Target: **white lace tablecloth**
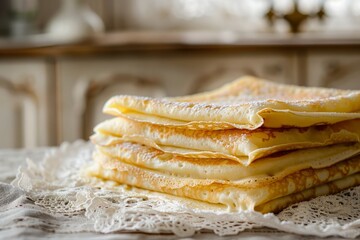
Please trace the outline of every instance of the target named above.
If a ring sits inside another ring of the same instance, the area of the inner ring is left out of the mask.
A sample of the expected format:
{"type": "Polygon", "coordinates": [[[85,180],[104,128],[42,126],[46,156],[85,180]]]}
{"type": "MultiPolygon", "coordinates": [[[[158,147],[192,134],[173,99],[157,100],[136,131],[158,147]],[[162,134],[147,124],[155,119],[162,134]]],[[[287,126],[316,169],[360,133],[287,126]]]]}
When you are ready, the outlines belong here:
{"type": "MultiPolygon", "coordinates": [[[[47,172],[49,161],[54,161],[57,165],[50,170],[60,179],[71,179],[72,175],[66,175],[68,170],[55,170],[58,168],[64,168],[61,156],[75,159],[80,157],[74,153],[80,149],[90,152],[86,143],[77,143],[75,147],[67,145],[60,150],[52,148],[44,148],[32,150],[0,150],[0,239],[94,239],[177,239],[180,237],[170,234],[153,234],[122,232],[114,231],[111,229],[106,230],[103,223],[94,226],[94,219],[91,219],[91,214],[85,213],[83,209],[79,209],[78,214],[71,213],[70,215],[64,212],[54,210],[54,206],[47,206],[47,196],[34,200],[32,192],[42,188],[40,180],[46,178],[43,174],[47,172]],[[22,174],[18,174],[15,184],[10,184],[16,177],[19,166],[23,166],[22,174]],[[39,164],[47,154],[47,163],[39,164]],[[66,153],[72,150],[72,155],[66,156],[66,153]],[[77,229],[89,229],[80,233],[77,229]],[[36,165],[41,170],[34,170],[36,165]],[[104,227],[97,234],[100,226],[104,227]],[[32,161],[26,163],[26,159],[31,159],[32,161]],[[28,189],[27,182],[31,183],[28,189]],[[49,154],[51,151],[53,155],[49,154]]],[[[244,236],[248,239],[316,239],[319,237],[287,233],[267,227],[249,229],[239,233],[235,236],[225,236],[220,239],[237,239],[244,236]]],[[[202,232],[182,239],[219,239],[219,236],[212,233],[202,232]]],[[[352,220],[352,224],[357,224],[357,226],[349,225],[333,226],[341,228],[338,229],[352,228],[353,232],[349,231],[349,234],[353,236],[359,235],[356,231],[360,229],[360,218],[357,222],[352,220]]],[[[49,182],[54,181],[53,185],[47,185],[47,191],[49,186],[53,186],[58,195],[61,194],[61,188],[56,187],[56,179],[50,179],[49,182]]],[[[326,239],[344,239],[339,237],[329,237],[326,239]]],[[[64,208],[64,201],[58,205],[64,208]]],[[[44,186],[48,183],[43,181],[44,186]]],[[[71,186],[74,188],[82,186],[71,186]]],[[[76,168],[76,163],[74,163],[74,168],[76,168]]],[[[54,202],[53,198],[50,202],[54,202]]],[[[269,222],[268,226],[272,226],[269,222]]]]}

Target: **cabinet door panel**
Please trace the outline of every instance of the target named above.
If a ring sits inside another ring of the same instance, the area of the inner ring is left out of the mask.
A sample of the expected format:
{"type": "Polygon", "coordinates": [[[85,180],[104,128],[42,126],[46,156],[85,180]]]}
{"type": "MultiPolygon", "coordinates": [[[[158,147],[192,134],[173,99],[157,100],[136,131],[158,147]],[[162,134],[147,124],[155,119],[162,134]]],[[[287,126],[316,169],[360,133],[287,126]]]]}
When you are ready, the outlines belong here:
{"type": "Polygon", "coordinates": [[[61,118],[60,138],[59,141],[74,141],[80,138],[87,139],[92,134],[92,130],[95,125],[105,119],[110,118],[102,113],[102,108],[105,102],[112,96],[122,94],[152,96],[166,96],[165,86],[157,78],[150,74],[144,74],[143,68],[138,65],[137,61],[132,62],[130,58],[129,62],[121,58],[107,58],[105,59],[85,59],[81,60],[69,59],[60,62],[58,66],[60,89],[60,96],[61,108],[59,114],[61,118]]]}
{"type": "Polygon", "coordinates": [[[1,86],[0,87],[0,109],[1,113],[0,117],[1,121],[0,128],[1,135],[0,142],[0,146],[3,148],[20,147],[22,146],[21,129],[20,127],[22,122],[18,122],[20,118],[20,110],[16,101],[16,96],[13,96],[8,90],[1,86]]]}
{"type": "Polygon", "coordinates": [[[328,53],[326,52],[315,52],[310,54],[308,58],[307,66],[308,70],[308,85],[313,86],[330,87],[334,88],[347,89],[360,89],[360,50],[348,52],[349,51],[333,51],[328,53]]]}
{"type": "Polygon", "coordinates": [[[279,54],[271,53],[265,54],[253,53],[239,54],[240,55],[232,54],[225,55],[223,56],[210,58],[198,63],[200,66],[193,79],[193,85],[189,92],[194,93],[212,90],[236,79],[239,77],[246,75],[250,75],[281,83],[298,84],[297,73],[297,60],[295,54],[279,54]]]}
{"type": "Polygon", "coordinates": [[[0,140],[0,147],[4,148],[23,147],[31,147],[42,146],[52,144],[50,126],[48,113],[49,103],[49,88],[48,69],[46,63],[41,61],[19,60],[0,60],[0,130],[2,137],[0,140]]]}

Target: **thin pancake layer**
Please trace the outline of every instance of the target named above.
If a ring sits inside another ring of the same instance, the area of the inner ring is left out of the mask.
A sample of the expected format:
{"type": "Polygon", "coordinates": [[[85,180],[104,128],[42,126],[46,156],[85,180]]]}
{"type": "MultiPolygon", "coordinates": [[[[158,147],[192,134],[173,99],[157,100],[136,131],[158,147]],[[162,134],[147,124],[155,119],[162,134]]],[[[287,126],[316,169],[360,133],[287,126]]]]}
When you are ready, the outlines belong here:
{"type": "Polygon", "coordinates": [[[143,168],[155,170],[155,171],[179,177],[186,177],[196,179],[213,179],[230,180],[234,181],[238,180],[248,183],[250,178],[253,185],[257,185],[266,184],[280,179],[287,175],[306,168],[324,168],[360,153],[360,144],[341,144],[327,147],[307,149],[289,152],[266,158],[256,161],[248,166],[244,166],[237,162],[225,159],[202,159],[186,158],[162,152],[153,148],[138,144],[128,142],[124,142],[110,147],[96,147],[101,153],[115,159],[143,168]]]}
{"type": "Polygon", "coordinates": [[[104,106],[104,112],[118,116],[123,116],[145,122],[161,125],[194,129],[203,129],[214,130],[235,128],[252,130],[262,126],[271,128],[292,127],[306,127],[314,125],[332,124],[342,121],[360,118],[360,91],[302,87],[278,84],[250,77],[244,77],[217,90],[201,94],[177,98],[154,98],[130,96],[117,96],[110,99],[104,106]]]}
{"type": "Polygon", "coordinates": [[[195,130],[174,128],[139,122],[124,118],[118,117],[100,123],[95,129],[96,134],[92,137],[92,141],[97,145],[106,146],[113,145],[125,141],[141,143],[163,151],[191,158],[226,158],[241,162],[245,165],[249,165],[254,160],[280,151],[323,146],[345,142],[359,142],[360,130],[360,119],[352,120],[331,125],[325,126],[317,126],[306,128],[294,128],[280,129],[260,128],[252,131],[236,129],[211,131],[212,130],[195,130]]]}
{"type": "Polygon", "coordinates": [[[272,212],[275,213],[279,212],[286,207],[296,203],[314,198],[320,196],[338,193],[339,192],[348,188],[356,186],[360,184],[360,173],[358,173],[318,186],[308,189],[306,189],[300,192],[291,194],[286,196],[275,199],[268,202],[255,207],[255,210],[259,212],[266,213],[272,212]]]}
{"type": "Polygon", "coordinates": [[[200,200],[205,202],[222,204],[233,210],[254,210],[255,207],[275,199],[295,193],[296,193],[355,174],[360,171],[360,158],[356,157],[343,161],[329,167],[318,169],[305,169],[289,175],[277,181],[254,187],[251,183],[247,184],[243,182],[233,181],[202,179],[196,179],[170,176],[171,175],[131,165],[105,155],[98,151],[94,153],[94,158],[96,162],[88,171],[89,175],[155,191],[162,192],[182,197],[200,200]]]}

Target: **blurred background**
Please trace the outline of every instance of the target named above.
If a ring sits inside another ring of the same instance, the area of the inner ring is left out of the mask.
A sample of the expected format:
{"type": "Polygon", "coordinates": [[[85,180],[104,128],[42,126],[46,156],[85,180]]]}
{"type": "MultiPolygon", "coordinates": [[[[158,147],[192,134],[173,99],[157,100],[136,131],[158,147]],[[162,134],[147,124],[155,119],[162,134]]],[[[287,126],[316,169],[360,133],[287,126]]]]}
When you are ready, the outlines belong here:
{"type": "Polygon", "coordinates": [[[190,94],[213,89],[242,75],[253,75],[282,83],[351,89],[360,89],[360,0],[141,0],[1,0],[0,5],[0,148],[26,148],[57,145],[62,142],[89,138],[96,123],[106,118],[101,112],[102,106],[107,99],[116,94],[132,94],[150,96],[172,96],[190,94]]]}

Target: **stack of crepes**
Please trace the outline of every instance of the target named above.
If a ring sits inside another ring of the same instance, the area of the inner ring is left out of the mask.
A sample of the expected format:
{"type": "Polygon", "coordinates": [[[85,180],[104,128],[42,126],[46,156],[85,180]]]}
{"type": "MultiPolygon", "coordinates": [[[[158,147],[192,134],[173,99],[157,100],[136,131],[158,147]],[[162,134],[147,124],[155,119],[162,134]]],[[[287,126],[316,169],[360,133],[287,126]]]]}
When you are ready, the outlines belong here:
{"type": "Polygon", "coordinates": [[[277,212],[291,204],[322,195],[335,193],[347,188],[360,184],[360,91],[300,87],[280,84],[251,77],[244,77],[216,90],[199,94],[174,98],[154,98],[122,95],[111,98],[104,107],[104,112],[116,117],[96,125],[95,134],[90,138],[96,146],[94,154],[94,163],[87,172],[92,176],[145,189],[202,201],[208,203],[225,205],[232,211],[253,210],[261,212],[277,212]]]}

